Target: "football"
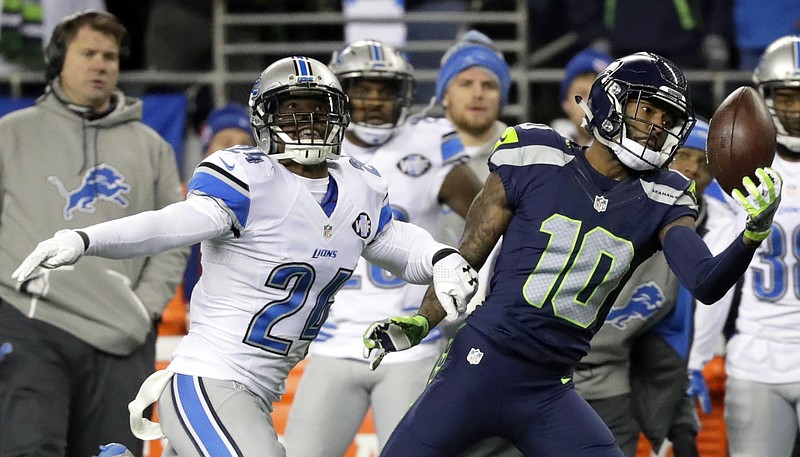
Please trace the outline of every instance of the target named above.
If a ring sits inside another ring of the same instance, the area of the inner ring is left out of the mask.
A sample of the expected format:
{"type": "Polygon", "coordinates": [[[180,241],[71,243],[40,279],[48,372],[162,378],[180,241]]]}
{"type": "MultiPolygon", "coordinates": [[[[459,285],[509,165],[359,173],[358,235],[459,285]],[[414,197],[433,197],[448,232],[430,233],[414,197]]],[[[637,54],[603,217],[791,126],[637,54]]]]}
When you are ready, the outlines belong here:
{"type": "Polygon", "coordinates": [[[710,120],[707,141],[707,154],[711,172],[725,191],[730,194],[735,187],[743,191],[742,180],[745,176],[749,176],[757,186],[759,181],[754,172],[757,168],[770,166],[774,158],[776,146],[776,129],[765,101],[755,89],[747,86],[742,86],[733,91],[719,106],[710,120]]]}

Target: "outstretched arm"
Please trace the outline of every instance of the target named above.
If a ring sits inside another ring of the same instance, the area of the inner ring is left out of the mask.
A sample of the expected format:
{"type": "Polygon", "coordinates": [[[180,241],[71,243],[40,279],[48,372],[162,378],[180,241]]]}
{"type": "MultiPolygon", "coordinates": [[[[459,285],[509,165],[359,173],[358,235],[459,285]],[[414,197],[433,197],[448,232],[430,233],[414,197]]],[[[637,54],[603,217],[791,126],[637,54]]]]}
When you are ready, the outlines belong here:
{"type": "Polygon", "coordinates": [[[699,235],[694,230],[693,220],[687,216],[682,217],[664,227],[660,233],[661,242],[669,265],[692,295],[704,304],[711,304],[721,299],[746,271],[760,242],[769,235],[772,219],[779,205],[782,183],[780,176],[772,168],[757,169],[756,173],[762,182],[757,188],[748,177],[744,178],[743,183],[749,195],[745,197],[736,189],[732,195],[744,207],[748,214],[745,231],[717,256],[712,256],[708,248],[699,235]]]}
{"type": "Polygon", "coordinates": [[[53,238],[41,242],[30,255],[26,258],[12,275],[16,279],[22,283],[38,267],[51,269],[74,263],[84,254],[114,259],[148,256],[179,247],[189,246],[203,240],[220,235],[231,227],[230,217],[212,197],[195,197],[184,201],[178,202],[156,211],[149,211],[91,226],[81,230],[62,230],[56,233],[53,238]]]}

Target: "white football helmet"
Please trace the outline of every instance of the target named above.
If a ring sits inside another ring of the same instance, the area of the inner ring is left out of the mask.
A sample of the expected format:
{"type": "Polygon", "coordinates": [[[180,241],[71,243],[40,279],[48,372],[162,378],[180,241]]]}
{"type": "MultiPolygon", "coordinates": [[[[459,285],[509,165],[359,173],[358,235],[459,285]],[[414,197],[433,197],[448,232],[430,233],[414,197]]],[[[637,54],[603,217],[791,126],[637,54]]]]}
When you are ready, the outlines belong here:
{"type": "Polygon", "coordinates": [[[348,101],[337,78],[327,66],[314,59],[296,56],[280,59],[266,68],[255,82],[249,99],[250,121],[258,147],[267,154],[279,160],[289,159],[304,165],[318,164],[329,158],[338,158],[345,131],[349,121],[348,101]],[[305,112],[291,110],[292,100],[312,99],[317,101],[318,108],[305,112]]]}
{"type": "Polygon", "coordinates": [[[642,171],[657,169],[667,166],[686,139],[695,122],[695,116],[689,100],[689,90],[687,82],[681,70],[670,61],[656,54],[640,52],[615,60],[598,75],[591,88],[588,103],[579,101],[585,113],[584,126],[600,142],[609,147],[622,163],[633,170],[642,171]],[[670,108],[676,114],[675,125],[665,131],[667,137],[656,151],[629,138],[627,122],[638,122],[649,125],[651,137],[658,127],[647,121],[629,116],[624,112],[627,102],[639,103],[643,100],[652,100],[670,108]]]}
{"type": "Polygon", "coordinates": [[[360,98],[358,93],[353,90],[354,83],[363,78],[382,80],[391,85],[393,94],[395,111],[394,118],[389,122],[377,125],[361,120],[360,116],[354,115],[358,120],[351,122],[350,127],[361,140],[372,145],[382,144],[389,140],[398,126],[404,122],[409,108],[413,101],[414,80],[412,67],[397,50],[380,42],[372,40],[363,40],[352,43],[333,53],[329,66],[339,79],[351,102],[360,98]]]}
{"type": "Polygon", "coordinates": [[[753,81],[764,98],[771,112],[777,132],[777,141],[795,153],[800,153],[800,109],[791,110],[783,109],[779,110],[775,109],[774,97],[776,89],[789,88],[800,90],[800,36],[790,35],[779,38],[768,46],[753,73],[753,81]]]}

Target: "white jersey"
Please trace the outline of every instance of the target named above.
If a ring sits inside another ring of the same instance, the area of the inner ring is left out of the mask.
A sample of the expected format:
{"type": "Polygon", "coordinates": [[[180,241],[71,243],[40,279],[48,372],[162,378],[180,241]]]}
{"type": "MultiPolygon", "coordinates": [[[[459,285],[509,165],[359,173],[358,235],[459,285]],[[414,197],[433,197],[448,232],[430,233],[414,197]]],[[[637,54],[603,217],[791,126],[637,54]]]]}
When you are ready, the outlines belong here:
{"type": "Polygon", "coordinates": [[[188,188],[189,199],[212,197],[229,215],[233,225],[226,234],[201,242],[202,275],[192,294],[190,312],[190,331],[175,352],[169,370],[176,373],[239,381],[270,403],[279,399],[284,390],[284,381],[291,368],[305,356],[310,342],[318,333],[327,315],[334,295],[349,279],[363,250],[391,221],[386,182],[378,177],[373,168],[345,158],[329,162],[330,183],[325,197],[320,204],[293,173],[256,149],[239,147],[213,153],[198,166],[188,188]]]}
{"type": "MultiPolygon", "coordinates": [[[[346,140],[343,144],[343,154],[375,167],[388,182],[392,209],[395,219],[413,223],[433,233],[437,229],[441,207],[438,197],[443,182],[454,166],[466,162],[463,147],[452,125],[445,119],[424,118],[416,122],[402,125],[387,143],[373,148],[361,148],[346,140]]],[[[419,307],[427,286],[410,284],[361,258],[351,279],[339,293],[319,336],[311,346],[310,353],[339,358],[362,360],[363,333],[371,323],[393,316],[413,314],[419,307]]],[[[395,353],[384,359],[383,364],[413,361],[428,357],[441,351],[442,332],[438,327],[433,329],[421,344],[409,350],[395,353]]]]}
{"type": "MultiPolygon", "coordinates": [[[[709,184],[704,192],[703,201],[707,215],[705,220],[703,238],[712,254],[716,255],[725,250],[735,238],[742,236],[746,215],[739,213],[741,206],[731,197],[727,195],[715,179],[709,184]]],[[[690,352],[688,365],[690,369],[701,370],[720,348],[722,332],[729,310],[738,286],[734,286],[717,302],[712,305],[697,303],[694,314],[694,335],[690,352]]]]}
{"type": "Polygon", "coordinates": [[[800,246],[800,164],[789,162],[776,155],[772,166],[783,178],[783,187],[781,203],[774,217],[770,237],[762,242],[745,276],[736,326],[737,333],[730,341],[727,348],[726,369],[729,375],[737,378],[768,383],[800,383],[800,285],[798,256],[800,246]]]}
{"type": "MultiPolygon", "coordinates": [[[[781,202],[774,219],[770,236],[761,243],[744,277],[736,322],[736,333],[728,343],[726,353],[726,370],[728,375],[736,378],[767,383],[789,383],[800,382],[800,277],[800,264],[797,257],[800,250],[800,165],[787,161],[776,155],[772,167],[783,177],[783,188],[781,202]]],[[[715,336],[720,333],[730,304],[724,301],[707,308],[702,316],[696,314],[698,332],[707,333],[699,336],[702,342],[709,335],[715,336]]],[[[743,229],[746,213],[739,205],[735,205],[738,233],[743,229]]]]}

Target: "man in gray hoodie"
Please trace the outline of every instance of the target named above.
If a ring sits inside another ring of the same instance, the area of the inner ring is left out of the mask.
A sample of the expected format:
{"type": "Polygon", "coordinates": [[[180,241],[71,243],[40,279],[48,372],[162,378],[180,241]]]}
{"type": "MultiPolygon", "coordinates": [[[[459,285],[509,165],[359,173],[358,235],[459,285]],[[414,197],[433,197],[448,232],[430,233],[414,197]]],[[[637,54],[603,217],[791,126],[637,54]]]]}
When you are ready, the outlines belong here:
{"type": "Polygon", "coordinates": [[[55,456],[91,456],[101,444],[116,440],[141,456],[143,444],[129,431],[127,405],[134,398],[141,383],[155,368],[155,326],[163,309],[179,283],[186,261],[187,250],[175,250],[157,256],[119,261],[94,258],[68,269],[39,272],[20,285],[10,275],[38,241],[61,229],[80,227],[166,206],[183,198],[174,153],[167,142],[141,122],[142,101],[124,96],[117,88],[120,56],[127,52],[126,28],[111,14],[95,11],[83,11],[63,19],[56,28],[46,52],[48,87],[35,106],[5,116],[0,122],[0,341],[9,342],[13,348],[0,365],[0,456],[9,457],[26,455],[55,456]]]}

